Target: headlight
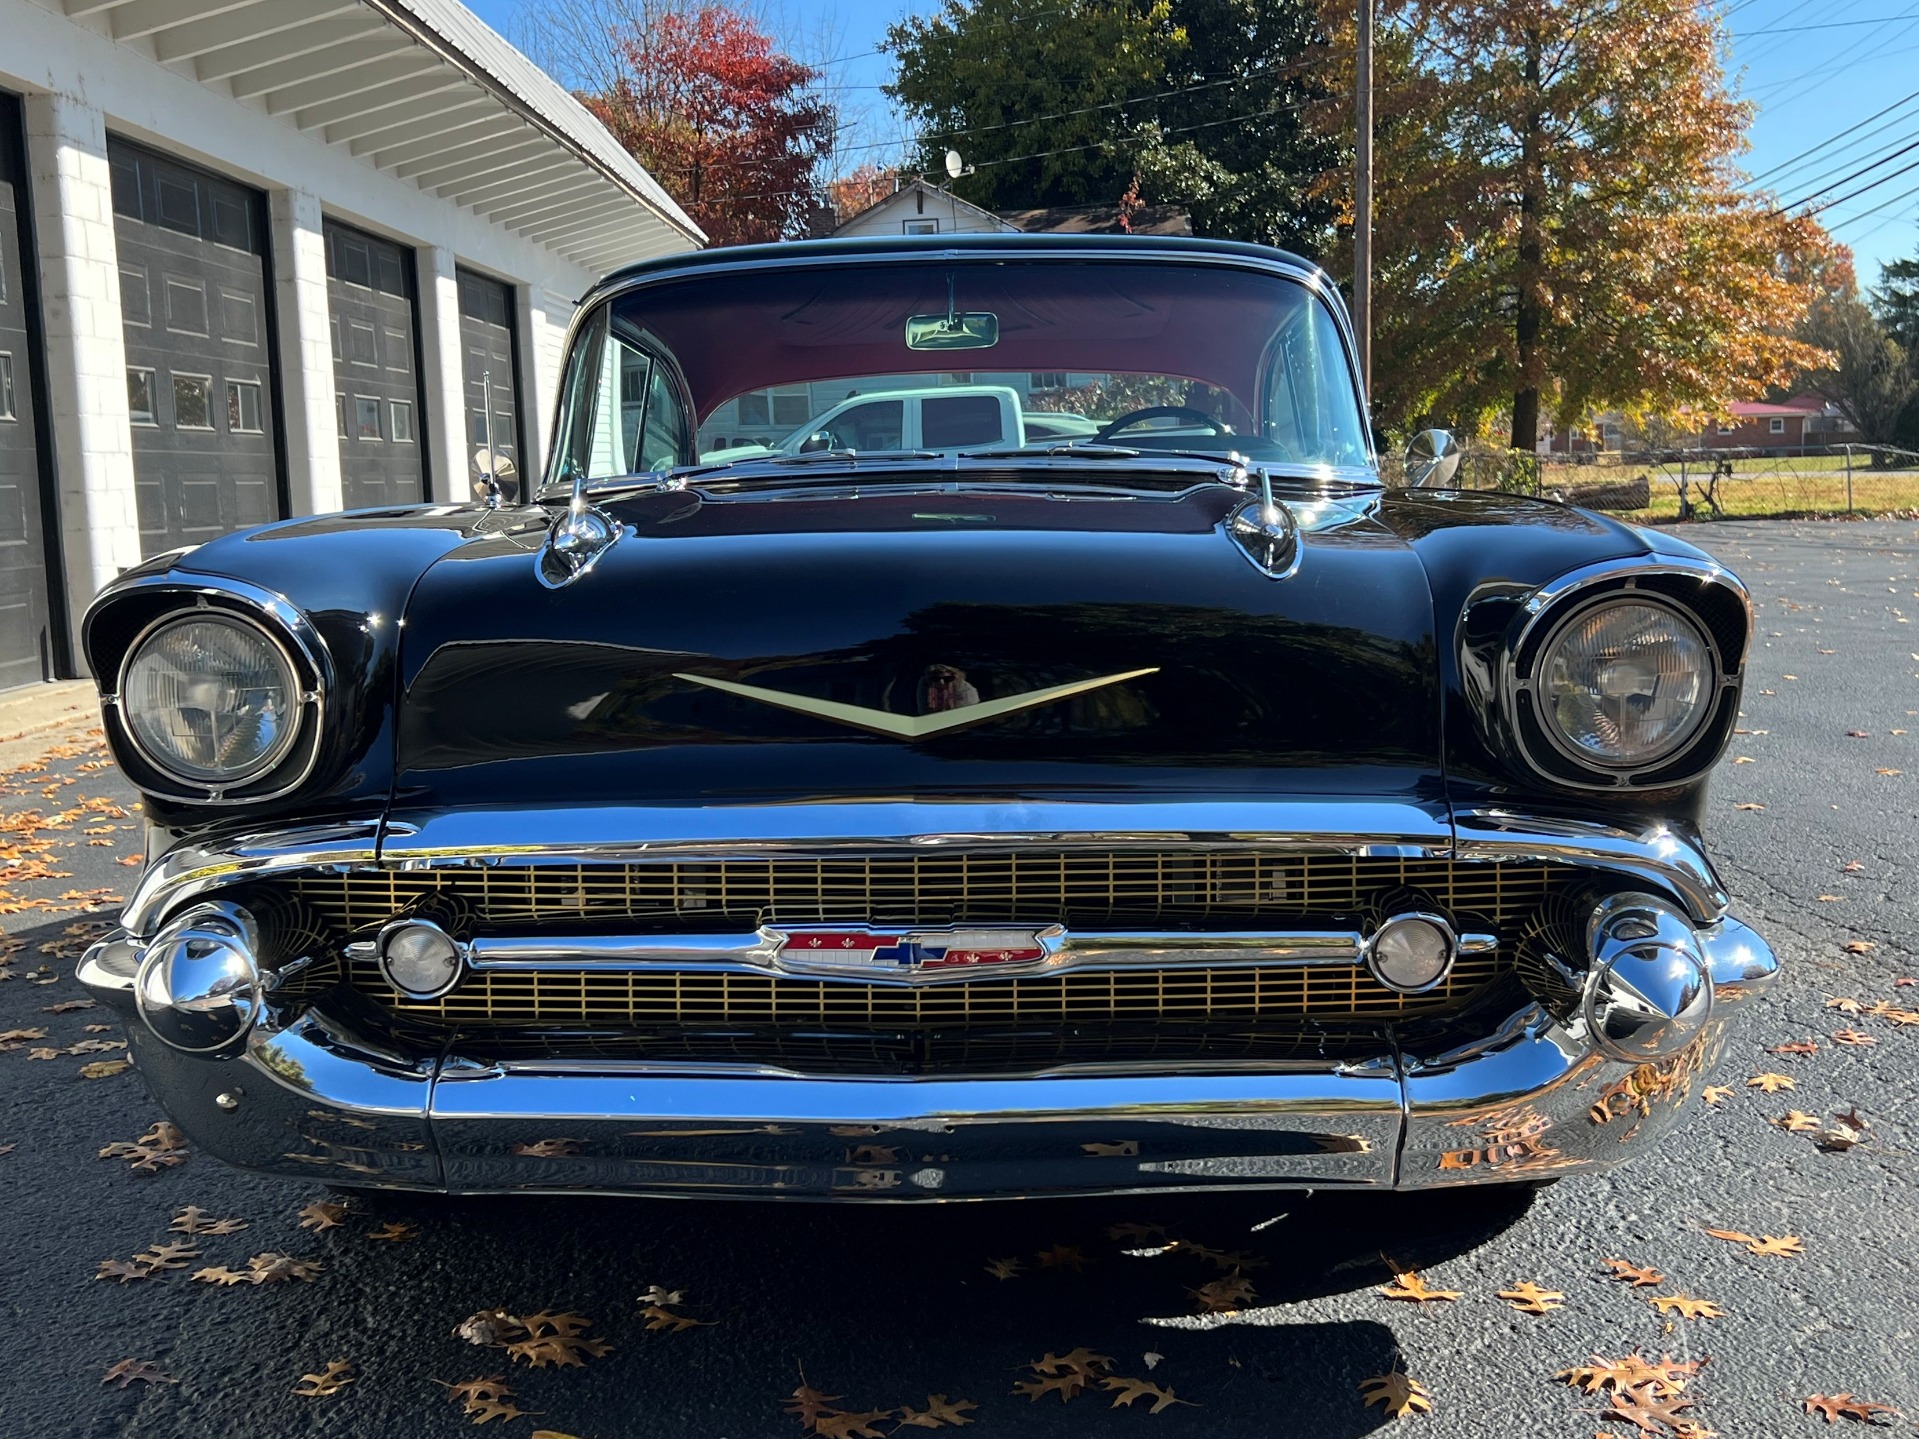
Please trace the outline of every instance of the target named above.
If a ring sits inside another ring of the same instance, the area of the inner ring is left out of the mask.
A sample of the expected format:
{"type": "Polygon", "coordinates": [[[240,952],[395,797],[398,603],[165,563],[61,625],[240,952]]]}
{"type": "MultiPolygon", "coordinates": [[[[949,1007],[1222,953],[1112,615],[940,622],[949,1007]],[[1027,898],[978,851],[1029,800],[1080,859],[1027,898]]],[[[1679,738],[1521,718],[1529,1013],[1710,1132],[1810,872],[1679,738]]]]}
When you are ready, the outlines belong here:
{"type": "Polygon", "coordinates": [[[1547,639],[1535,669],[1535,687],[1544,728],[1556,745],[1581,764],[1621,770],[1643,769],[1682,751],[1699,733],[1711,714],[1716,691],[1716,667],[1711,645],[1698,626],[1672,606],[1648,597],[1609,599],[1575,612],[1547,639]]]}
{"type": "Polygon", "coordinates": [[[267,773],[287,757],[299,732],[302,687],[287,651],[263,630],[247,621],[202,609],[158,625],[134,649],[121,672],[120,705],[128,733],[143,758],[167,775],[198,785],[227,788],[267,773]]]}

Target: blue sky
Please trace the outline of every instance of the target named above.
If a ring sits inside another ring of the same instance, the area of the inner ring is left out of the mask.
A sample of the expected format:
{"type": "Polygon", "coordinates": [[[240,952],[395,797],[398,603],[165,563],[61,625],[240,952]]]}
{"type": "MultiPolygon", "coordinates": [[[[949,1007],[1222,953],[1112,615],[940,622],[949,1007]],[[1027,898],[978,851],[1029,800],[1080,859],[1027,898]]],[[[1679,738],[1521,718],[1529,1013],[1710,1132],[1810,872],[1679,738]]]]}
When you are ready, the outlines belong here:
{"type": "MultiPolygon", "coordinates": [[[[1821,215],[1839,239],[1855,247],[1862,284],[1874,284],[1882,262],[1919,253],[1919,17],[1919,0],[1725,0],[1722,6],[1732,38],[1731,66],[1743,94],[1760,106],[1746,168],[1788,202],[1839,200],[1821,215]]],[[[864,142],[894,139],[878,89],[890,74],[887,60],[870,53],[890,23],[904,14],[934,8],[904,0],[840,0],[825,6],[791,0],[779,29],[803,38],[802,56],[817,61],[823,44],[847,108],[866,107],[864,142]]],[[[539,11],[539,0],[466,0],[481,16],[511,38],[539,11]]],[[[779,0],[760,7],[779,23],[779,0]]]]}

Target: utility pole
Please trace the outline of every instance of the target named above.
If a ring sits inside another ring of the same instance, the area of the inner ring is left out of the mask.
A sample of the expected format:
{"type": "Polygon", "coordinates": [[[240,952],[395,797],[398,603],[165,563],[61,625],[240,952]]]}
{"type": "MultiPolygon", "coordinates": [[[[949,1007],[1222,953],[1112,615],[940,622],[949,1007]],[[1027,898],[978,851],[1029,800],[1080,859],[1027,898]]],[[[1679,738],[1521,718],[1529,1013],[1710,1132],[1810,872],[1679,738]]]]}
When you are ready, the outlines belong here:
{"type": "Polygon", "coordinates": [[[1371,389],[1373,174],[1373,98],[1374,0],[1358,0],[1356,39],[1356,133],[1353,316],[1362,382],[1369,396],[1371,389]]]}

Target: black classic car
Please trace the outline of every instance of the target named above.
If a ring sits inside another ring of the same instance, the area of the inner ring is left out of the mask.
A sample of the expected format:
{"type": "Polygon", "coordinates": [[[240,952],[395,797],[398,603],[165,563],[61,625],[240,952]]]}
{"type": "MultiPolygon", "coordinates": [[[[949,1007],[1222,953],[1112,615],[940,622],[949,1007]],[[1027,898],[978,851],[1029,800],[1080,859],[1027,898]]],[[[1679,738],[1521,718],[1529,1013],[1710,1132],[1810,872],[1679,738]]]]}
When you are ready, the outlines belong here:
{"type": "Polygon", "coordinates": [[[1382,484],[1343,306],[1324,273],[1282,252],[1224,242],[1000,236],[783,245],[680,256],[616,272],[585,297],[573,330],[545,480],[533,497],[295,519],[153,559],[107,587],[84,632],[115,757],[145,797],[150,862],[116,932],[85,956],[83,983],[126,1015],[136,1064],[192,1141],[235,1165],[363,1187],[928,1199],[1247,1186],[1431,1188],[1600,1171],[1655,1143],[1675,1122],[1776,961],[1736,918],[1698,835],[1707,777],[1735,725],[1751,620],[1741,583],[1684,541],[1541,499],[1447,489],[1458,455],[1437,431],[1415,440],[1402,486],[1382,484]],[[739,418],[834,416],[795,446],[740,445],[739,418]]]}

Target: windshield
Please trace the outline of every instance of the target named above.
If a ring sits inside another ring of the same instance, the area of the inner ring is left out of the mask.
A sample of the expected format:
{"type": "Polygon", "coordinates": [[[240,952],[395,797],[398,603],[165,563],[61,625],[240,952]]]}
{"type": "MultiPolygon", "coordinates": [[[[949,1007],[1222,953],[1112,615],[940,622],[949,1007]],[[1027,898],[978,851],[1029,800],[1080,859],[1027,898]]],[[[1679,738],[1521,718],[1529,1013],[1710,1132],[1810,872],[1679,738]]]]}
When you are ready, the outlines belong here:
{"type": "Polygon", "coordinates": [[[1254,462],[1319,470],[1369,468],[1371,459],[1349,361],[1332,313],[1310,287],[1286,277],[1223,266],[1100,260],[988,261],[930,257],[925,261],[780,267],[663,281],[603,304],[582,328],[571,361],[559,441],[560,476],[592,480],[695,464],[808,453],[951,454],[1089,445],[1241,455],[1254,462]]]}

